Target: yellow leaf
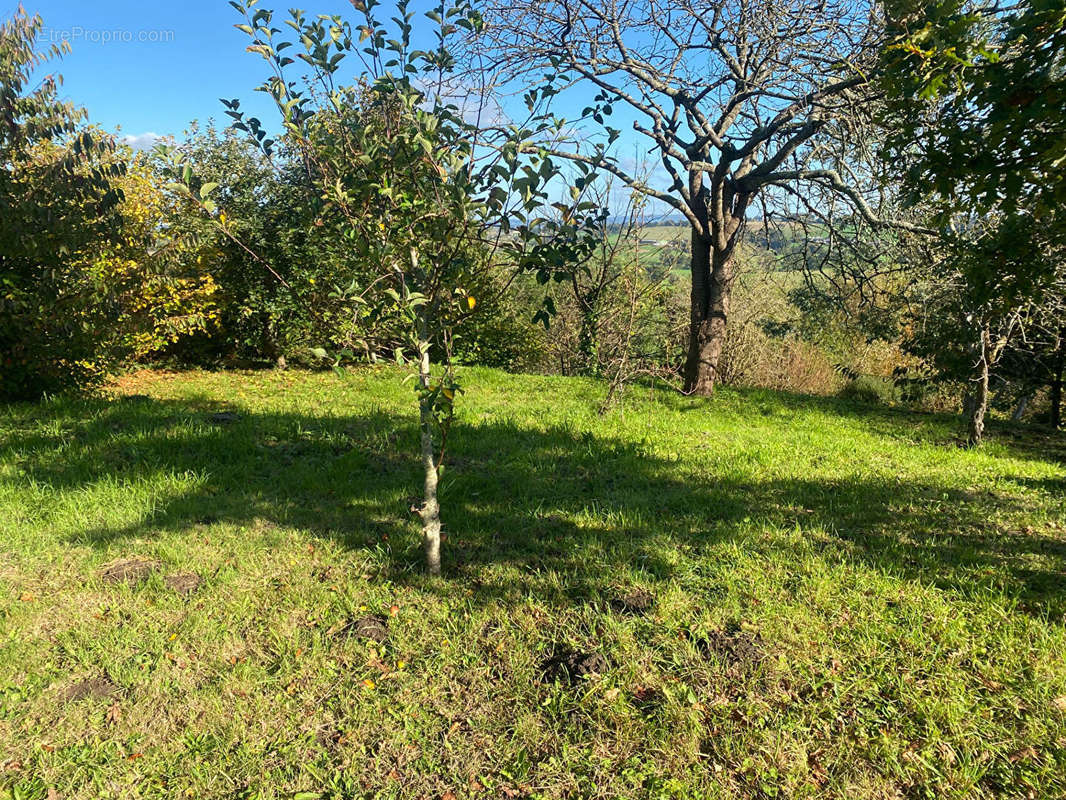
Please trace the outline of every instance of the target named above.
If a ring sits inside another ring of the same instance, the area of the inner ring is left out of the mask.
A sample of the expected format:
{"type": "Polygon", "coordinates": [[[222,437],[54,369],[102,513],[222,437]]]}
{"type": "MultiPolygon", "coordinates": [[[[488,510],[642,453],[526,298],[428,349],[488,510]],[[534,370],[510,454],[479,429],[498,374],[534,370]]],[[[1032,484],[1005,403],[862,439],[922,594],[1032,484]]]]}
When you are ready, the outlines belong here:
{"type": "Polygon", "coordinates": [[[472,296],[467,298],[467,302],[470,310],[472,310],[475,308],[477,300],[472,296]]]}

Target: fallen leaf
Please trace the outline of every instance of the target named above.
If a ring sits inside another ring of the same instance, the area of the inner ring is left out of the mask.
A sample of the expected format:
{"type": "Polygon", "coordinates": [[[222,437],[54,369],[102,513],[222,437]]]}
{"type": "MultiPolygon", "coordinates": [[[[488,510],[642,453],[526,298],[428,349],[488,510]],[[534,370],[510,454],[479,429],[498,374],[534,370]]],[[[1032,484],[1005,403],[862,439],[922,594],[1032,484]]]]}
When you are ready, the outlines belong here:
{"type": "Polygon", "coordinates": [[[113,703],[107,710],[105,717],[107,723],[113,725],[120,721],[122,717],[121,709],[119,703],[113,703]]]}
{"type": "Polygon", "coordinates": [[[1052,702],[1053,707],[1062,712],[1066,712],[1066,695],[1064,695],[1054,699],[1052,702]]]}
{"type": "Polygon", "coordinates": [[[1039,754],[1037,750],[1031,746],[1026,746],[1008,755],[1008,759],[1013,763],[1032,760],[1037,758],[1039,754]]]}

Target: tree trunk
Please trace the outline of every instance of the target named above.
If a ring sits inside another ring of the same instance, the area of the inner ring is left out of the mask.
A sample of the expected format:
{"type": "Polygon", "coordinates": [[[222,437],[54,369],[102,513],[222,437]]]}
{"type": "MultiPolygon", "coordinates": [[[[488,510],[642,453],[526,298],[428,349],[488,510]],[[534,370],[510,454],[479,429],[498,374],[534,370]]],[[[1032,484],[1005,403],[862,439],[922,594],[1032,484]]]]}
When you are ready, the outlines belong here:
{"type": "Polygon", "coordinates": [[[981,443],[985,427],[985,419],[989,402],[990,370],[990,332],[986,324],[981,330],[980,355],[977,366],[978,374],[965,406],[968,419],[968,428],[967,443],[969,447],[976,447],[981,443]]]}
{"type": "Polygon", "coordinates": [[[1033,399],[1032,395],[1023,395],[1019,400],[1014,411],[1011,416],[1011,421],[1016,423],[1022,421],[1030,403],[1033,399]]]}
{"type": "Polygon", "coordinates": [[[578,345],[582,374],[591,377],[598,377],[600,372],[599,365],[599,298],[594,296],[590,298],[579,298],[580,314],[579,340],[578,345]]]}
{"type": "Polygon", "coordinates": [[[423,319],[420,324],[421,334],[419,344],[421,355],[419,366],[419,378],[421,386],[424,391],[420,398],[421,457],[424,473],[424,501],[420,512],[423,528],[423,539],[427,571],[434,576],[441,574],[441,563],[440,546],[441,532],[440,509],[438,498],[438,488],[439,472],[435,457],[433,432],[434,426],[434,418],[432,402],[427,392],[431,385],[429,345],[426,335],[426,326],[423,319]]]}
{"type": "Polygon", "coordinates": [[[685,391],[690,394],[708,396],[712,394],[718,378],[718,370],[726,335],[732,288],[732,253],[719,253],[712,245],[712,240],[693,229],[691,241],[691,313],[689,346],[685,369],[685,391]]]}
{"type": "Polygon", "coordinates": [[[1066,328],[1062,328],[1058,336],[1058,345],[1053,370],[1050,398],[1051,408],[1051,415],[1050,420],[1052,427],[1058,429],[1062,423],[1062,403],[1064,372],[1066,368],[1066,328]]]}

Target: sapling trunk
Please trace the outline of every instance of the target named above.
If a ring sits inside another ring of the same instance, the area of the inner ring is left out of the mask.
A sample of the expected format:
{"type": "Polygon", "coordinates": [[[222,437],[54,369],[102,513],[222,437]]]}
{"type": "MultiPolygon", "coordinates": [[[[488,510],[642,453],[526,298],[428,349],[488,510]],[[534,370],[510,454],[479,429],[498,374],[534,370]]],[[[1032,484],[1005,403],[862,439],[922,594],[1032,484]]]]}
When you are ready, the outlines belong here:
{"type": "Polygon", "coordinates": [[[978,374],[974,380],[970,395],[966,404],[966,410],[968,418],[968,428],[967,443],[969,447],[976,447],[981,443],[985,427],[985,418],[989,404],[991,341],[989,328],[986,322],[981,328],[980,356],[977,366],[978,374]]]}
{"type": "Polygon", "coordinates": [[[431,381],[431,369],[430,346],[425,334],[426,329],[425,320],[420,317],[419,359],[420,403],[421,458],[424,474],[424,497],[420,515],[422,523],[423,540],[427,571],[432,575],[441,575],[441,556],[440,552],[441,528],[438,488],[439,473],[434,444],[434,413],[432,397],[429,392],[431,381]]]}
{"type": "Polygon", "coordinates": [[[1029,393],[1020,398],[1011,416],[1011,422],[1021,422],[1033,398],[1029,393]]]}

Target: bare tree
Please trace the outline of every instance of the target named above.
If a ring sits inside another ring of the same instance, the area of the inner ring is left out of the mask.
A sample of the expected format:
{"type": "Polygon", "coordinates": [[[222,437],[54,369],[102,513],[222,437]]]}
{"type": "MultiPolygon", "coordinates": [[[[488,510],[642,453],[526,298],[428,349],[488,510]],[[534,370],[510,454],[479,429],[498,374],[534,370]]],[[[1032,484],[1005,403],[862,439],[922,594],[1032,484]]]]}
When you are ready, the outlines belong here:
{"type": "Polygon", "coordinates": [[[504,85],[538,82],[526,95],[527,104],[551,109],[559,96],[593,86],[596,92],[579,120],[559,120],[546,128],[545,151],[587,169],[603,170],[683,214],[691,226],[691,323],[685,374],[686,392],[708,395],[715,386],[729,316],[736,247],[746,231],[749,209],[758,206],[764,219],[786,198],[813,218],[826,219],[828,196],[837,207],[843,199],[852,218],[876,227],[885,227],[867,176],[840,154],[855,150],[855,132],[879,97],[872,80],[884,27],[875,4],[861,0],[488,0],[486,37],[478,54],[479,62],[496,64],[504,85]],[[627,118],[661,164],[662,182],[656,186],[612,156],[611,146],[622,134],[606,122],[608,116],[627,118]],[[575,128],[588,118],[602,124],[604,135],[593,141],[574,134],[575,128]]]}

